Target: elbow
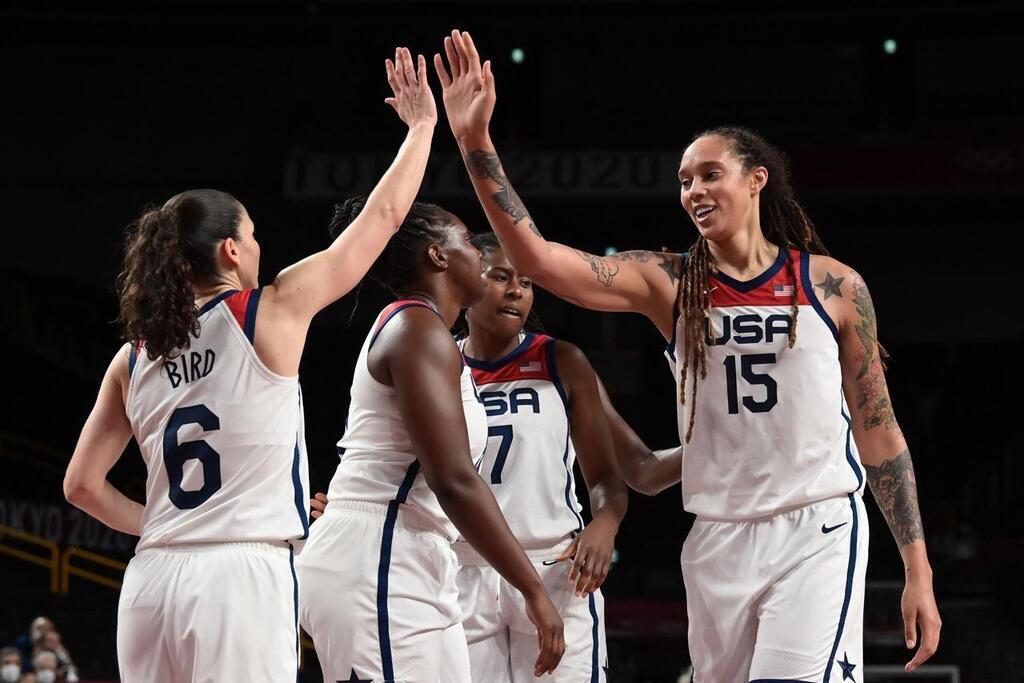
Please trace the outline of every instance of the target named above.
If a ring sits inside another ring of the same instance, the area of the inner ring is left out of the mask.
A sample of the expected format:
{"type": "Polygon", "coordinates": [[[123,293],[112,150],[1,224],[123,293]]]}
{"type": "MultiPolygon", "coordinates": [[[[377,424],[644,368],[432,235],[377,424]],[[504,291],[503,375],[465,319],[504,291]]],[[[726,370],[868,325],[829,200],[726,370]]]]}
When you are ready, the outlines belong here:
{"type": "Polygon", "coordinates": [[[460,472],[441,477],[439,481],[430,483],[430,487],[443,509],[447,510],[451,506],[459,506],[474,499],[475,485],[483,482],[474,469],[468,468],[467,472],[460,472]]]}
{"type": "Polygon", "coordinates": [[[397,233],[405,219],[407,211],[403,211],[393,203],[385,201],[378,209],[378,214],[383,223],[388,226],[392,234],[397,233]]]}
{"type": "Polygon", "coordinates": [[[81,476],[69,471],[66,475],[63,482],[63,490],[66,501],[72,505],[79,508],[83,508],[96,496],[97,486],[89,482],[81,476]]]}

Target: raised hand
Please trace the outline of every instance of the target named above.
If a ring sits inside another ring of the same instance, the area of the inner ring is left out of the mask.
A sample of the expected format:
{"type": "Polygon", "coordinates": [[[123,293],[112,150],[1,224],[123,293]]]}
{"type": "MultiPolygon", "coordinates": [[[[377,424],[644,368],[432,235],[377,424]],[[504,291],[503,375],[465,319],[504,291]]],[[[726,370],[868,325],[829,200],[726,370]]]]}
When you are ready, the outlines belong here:
{"type": "Polygon", "coordinates": [[[410,128],[420,124],[435,126],[437,118],[436,104],[426,78],[426,61],[424,55],[418,55],[416,65],[408,48],[396,48],[394,61],[386,59],[385,63],[388,82],[395,96],[384,99],[394,109],[400,118],[410,128]]]}
{"type": "Polygon", "coordinates": [[[446,71],[445,61],[440,54],[434,54],[434,64],[442,87],[444,107],[453,133],[458,141],[472,135],[486,133],[494,108],[496,97],[490,60],[485,61],[481,67],[480,57],[468,32],[453,30],[451,36],[444,38],[444,51],[449,66],[446,71]]]}

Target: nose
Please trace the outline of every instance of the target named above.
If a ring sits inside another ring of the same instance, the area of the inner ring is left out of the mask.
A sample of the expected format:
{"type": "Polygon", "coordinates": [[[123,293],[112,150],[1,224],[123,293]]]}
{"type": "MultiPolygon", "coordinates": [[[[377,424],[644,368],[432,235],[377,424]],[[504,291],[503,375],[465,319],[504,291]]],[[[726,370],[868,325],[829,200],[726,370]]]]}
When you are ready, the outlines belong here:
{"type": "Polygon", "coordinates": [[[702,198],[706,195],[706,190],[699,181],[695,179],[692,184],[689,190],[689,195],[692,200],[696,201],[702,198]]]}
{"type": "Polygon", "coordinates": [[[505,296],[508,298],[517,300],[522,298],[523,292],[521,285],[517,282],[513,280],[506,289],[505,296]]]}

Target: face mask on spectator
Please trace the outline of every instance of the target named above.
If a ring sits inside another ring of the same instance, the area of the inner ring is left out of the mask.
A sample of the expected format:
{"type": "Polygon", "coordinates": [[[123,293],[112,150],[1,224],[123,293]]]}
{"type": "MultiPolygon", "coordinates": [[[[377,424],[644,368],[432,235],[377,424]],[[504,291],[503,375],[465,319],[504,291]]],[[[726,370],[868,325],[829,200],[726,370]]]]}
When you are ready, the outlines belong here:
{"type": "Polygon", "coordinates": [[[17,664],[5,664],[0,670],[0,681],[7,683],[16,683],[20,677],[21,673],[21,667],[17,664]]]}
{"type": "Polygon", "coordinates": [[[46,669],[36,672],[36,683],[55,683],[56,678],[56,674],[53,670],[46,669]]]}

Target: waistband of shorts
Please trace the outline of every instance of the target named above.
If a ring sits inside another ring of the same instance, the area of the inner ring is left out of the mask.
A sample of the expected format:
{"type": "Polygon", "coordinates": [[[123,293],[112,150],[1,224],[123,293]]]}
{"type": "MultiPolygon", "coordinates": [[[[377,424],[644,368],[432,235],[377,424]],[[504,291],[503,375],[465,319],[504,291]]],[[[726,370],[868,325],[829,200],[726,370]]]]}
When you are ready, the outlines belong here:
{"type": "Polygon", "coordinates": [[[153,551],[163,552],[190,553],[216,552],[228,550],[276,554],[288,554],[292,547],[287,541],[237,541],[235,542],[182,543],[148,546],[137,551],[136,556],[153,551]]]}
{"type": "MultiPolygon", "coordinates": [[[[438,528],[436,521],[423,514],[415,508],[406,504],[400,504],[395,523],[395,527],[414,534],[425,534],[450,546],[455,539],[446,534],[443,530],[438,528]]],[[[387,516],[390,504],[373,501],[342,499],[331,499],[326,506],[324,516],[335,516],[353,512],[379,518],[383,522],[387,516]]]]}
{"type": "MultiPolygon", "coordinates": [[[[490,564],[481,554],[466,541],[461,539],[451,544],[460,565],[467,566],[485,566],[490,564]]],[[[523,549],[532,563],[549,562],[555,560],[560,557],[571,544],[571,537],[553,546],[539,549],[523,549]]]]}
{"type": "Polygon", "coordinates": [[[837,495],[818,500],[781,507],[767,514],[753,517],[729,518],[723,518],[711,516],[697,515],[695,521],[719,523],[756,523],[769,521],[783,515],[822,505],[843,501],[848,501],[851,495],[862,498],[862,490],[858,489],[857,491],[837,495]]]}

